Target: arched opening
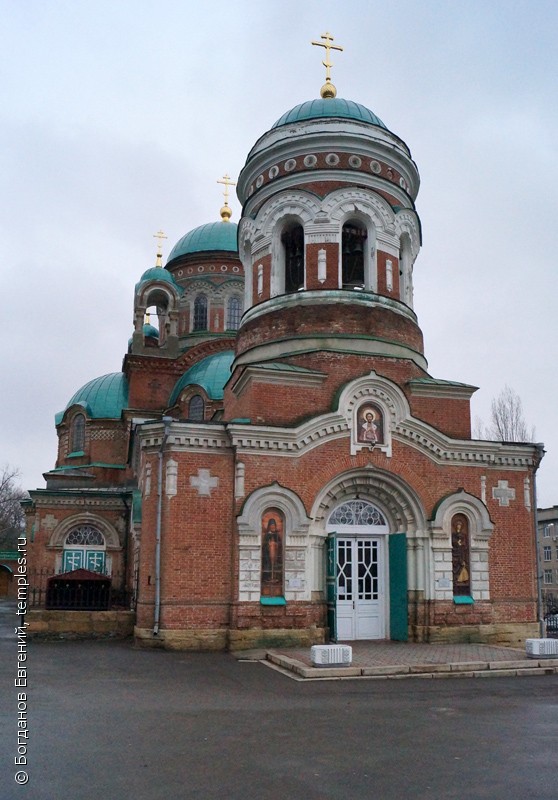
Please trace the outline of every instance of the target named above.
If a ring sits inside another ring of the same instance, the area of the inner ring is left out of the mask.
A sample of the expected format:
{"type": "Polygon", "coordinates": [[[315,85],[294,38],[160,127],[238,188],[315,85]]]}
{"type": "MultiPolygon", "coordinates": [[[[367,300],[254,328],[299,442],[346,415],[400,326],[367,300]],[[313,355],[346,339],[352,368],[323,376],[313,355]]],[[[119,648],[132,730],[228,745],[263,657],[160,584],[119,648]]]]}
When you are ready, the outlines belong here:
{"type": "Polygon", "coordinates": [[[203,398],[201,395],[195,395],[189,400],[188,413],[188,419],[192,421],[204,421],[204,414],[205,406],[203,398]]]}
{"type": "Polygon", "coordinates": [[[412,248],[410,236],[405,232],[400,239],[399,265],[400,287],[400,299],[405,303],[412,308],[413,304],[412,269],[412,248]]]}
{"type": "Polygon", "coordinates": [[[343,225],[342,234],[342,287],[345,289],[363,289],[365,286],[365,247],[368,234],[365,227],[354,221],[349,221],[343,225]]]}
{"type": "Polygon", "coordinates": [[[239,330],[242,313],[242,301],[240,297],[235,294],[228,299],[227,306],[227,313],[226,330],[239,330]]]}
{"type": "Polygon", "coordinates": [[[453,583],[453,593],[454,597],[465,596],[471,596],[470,542],[468,526],[468,520],[465,514],[457,514],[452,518],[451,527],[452,563],[453,583]]]}
{"type": "Polygon", "coordinates": [[[208,327],[208,297],[204,294],[200,294],[196,296],[194,303],[193,324],[193,331],[205,331],[208,327]]]}
{"type": "Polygon", "coordinates": [[[71,453],[83,452],[85,448],[85,415],[81,414],[76,414],[72,422],[71,431],[71,453]]]}
{"type": "Polygon", "coordinates": [[[303,228],[300,224],[294,223],[284,229],[281,235],[281,241],[283,249],[285,272],[285,293],[292,293],[304,288],[305,277],[304,272],[305,263],[304,256],[304,232],[303,228]]]}

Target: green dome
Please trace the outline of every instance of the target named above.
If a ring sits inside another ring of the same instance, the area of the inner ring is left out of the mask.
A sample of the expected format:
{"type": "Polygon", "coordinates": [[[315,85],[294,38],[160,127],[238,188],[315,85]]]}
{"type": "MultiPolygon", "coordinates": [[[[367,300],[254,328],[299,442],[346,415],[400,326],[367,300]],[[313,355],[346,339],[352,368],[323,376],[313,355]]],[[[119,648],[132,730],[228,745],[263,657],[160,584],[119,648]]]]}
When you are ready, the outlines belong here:
{"type": "Polygon", "coordinates": [[[155,327],[149,323],[145,323],[143,326],[143,333],[144,337],[159,338],[159,330],[155,327]]]}
{"type": "Polygon", "coordinates": [[[151,281],[162,281],[170,284],[181,293],[181,288],[175,281],[171,273],[161,267],[152,267],[144,272],[135,287],[137,292],[142,284],[151,281]]]}
{"type": "Polygon", "coordinates": [[[183,389],[188,386],[196,384],[204,389],[211,400],[223,399],[224,387],[231,374],[230,368],[234,359],[234,353],[229,350],[206,357],[186,371],[175,385],[170,397],[169,406],[174,405],[183,389]]]}
{"type": "Polygon", "coordinates": [[[179,240],[170,253],[166,264],[179,257],[192,253],[211,251],[223,251],[237,253],[237,223],[220,221],[203,225],[192,230],[179,240]]]}
{"type": "Polygon", "coordinates": [[[319,98],[298,105],[285,113],[273,124],[272,129],[285,125],[312,119],[333,117],[353,120],[370,124],[386,129],[385,125],[372,111],[358,103],[340,98],[319,98]]]}
{"type": "Polygon", "coordinates": [[[112,419],[119,419],[123,410],[128,406],[128,383],[125,375],[121,372],[104,375],[92,380],[83,386],[75,393],[67,404],[65,410],[57,414],[55,418],[57,425],[61,421],[66,410],[76,404],[82,405],[90,418],[97,419],[105,418],[112,419]]]}

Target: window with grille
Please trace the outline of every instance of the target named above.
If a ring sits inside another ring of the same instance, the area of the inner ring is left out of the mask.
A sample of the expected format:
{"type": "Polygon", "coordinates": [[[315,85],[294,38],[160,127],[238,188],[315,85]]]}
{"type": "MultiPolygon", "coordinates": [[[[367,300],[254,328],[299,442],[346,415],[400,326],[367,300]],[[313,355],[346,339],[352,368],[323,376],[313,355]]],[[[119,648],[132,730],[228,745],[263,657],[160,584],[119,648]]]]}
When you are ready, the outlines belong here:
{"type": "Polygon", "coordinates": [[[72,423],[71,444],[71,452],[76,452],[83,451],[85,447],[85,418],[83,414],[77,414],[74,418],[72,423]]]}
{"type": "Polygon", "coordinates": [[[199,395],[194,395],[191,399],[189,403],[188,412],[188,419],[195,421],[203,421],[204,417],[204,402],[203,398],[199,395]]]}
{"type": "Polygon", "coordinates": [[[378,509],[369,502],[361,500],[351,500],[341,505],[334,510],[329,519],[328,524],[333,525],[366,526],[385,526],[387,523],[384,517],[378,509]]]}
{"type": "Polygon", "coordinates": [[[242,300],[237,296],[233,296],[229,298],[227,306],[227,321],[226,328],[229,330],[237,330],[240,326],[240,321],[242,313],[242,300]]]}
{"type": "Polygon", "coordinates": [[[207,330],[208,326],[208,300],[206,294],[200,294],[195,298],[194,305],[193,330],[198,331],[207,330]]]}

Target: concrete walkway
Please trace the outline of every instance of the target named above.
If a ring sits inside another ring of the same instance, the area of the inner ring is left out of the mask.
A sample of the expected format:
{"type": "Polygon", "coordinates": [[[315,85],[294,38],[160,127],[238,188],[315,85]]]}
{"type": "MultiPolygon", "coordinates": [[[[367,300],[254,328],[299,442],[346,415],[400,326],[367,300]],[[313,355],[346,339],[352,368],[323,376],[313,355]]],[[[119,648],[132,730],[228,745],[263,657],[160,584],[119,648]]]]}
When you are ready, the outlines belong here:
{"type": "Polygon", "coordinates": [[[481,644],[434,644],[383,642],[351,642],[353,659],[351,667],[314,667],[311,662],[310,648],[282,649],[269,650],[265,654],[266,661],[295,678],[321,680],[335,678],[380,678],[427,677],[431,678],[452,677],[484,677],[509,676],[545,675],[558,673],[558,658],[529,658],[524,650],[481,644]]]}

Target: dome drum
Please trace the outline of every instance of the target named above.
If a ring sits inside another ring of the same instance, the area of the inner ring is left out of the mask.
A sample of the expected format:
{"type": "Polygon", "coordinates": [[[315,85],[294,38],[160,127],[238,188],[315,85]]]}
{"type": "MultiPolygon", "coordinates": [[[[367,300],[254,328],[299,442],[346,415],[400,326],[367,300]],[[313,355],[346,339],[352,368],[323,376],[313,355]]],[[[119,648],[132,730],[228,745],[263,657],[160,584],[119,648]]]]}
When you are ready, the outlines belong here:
{"type": "Polygon", "coordinates": [[[313,350],[332,350],[336,352],[359,353],[366,356],[380,355],[385,357],[406,358],[413,361],[422,369],[426,369],[422,334],[413,312],[404,304],[369,293],[359,293],[357,301],[352,291],[306,292],[300,295],[285,295],[252,308],[246,315],[238,335],[236,349],[236,363],[255,363],[259,360],[280,358],[313,350]]]}

